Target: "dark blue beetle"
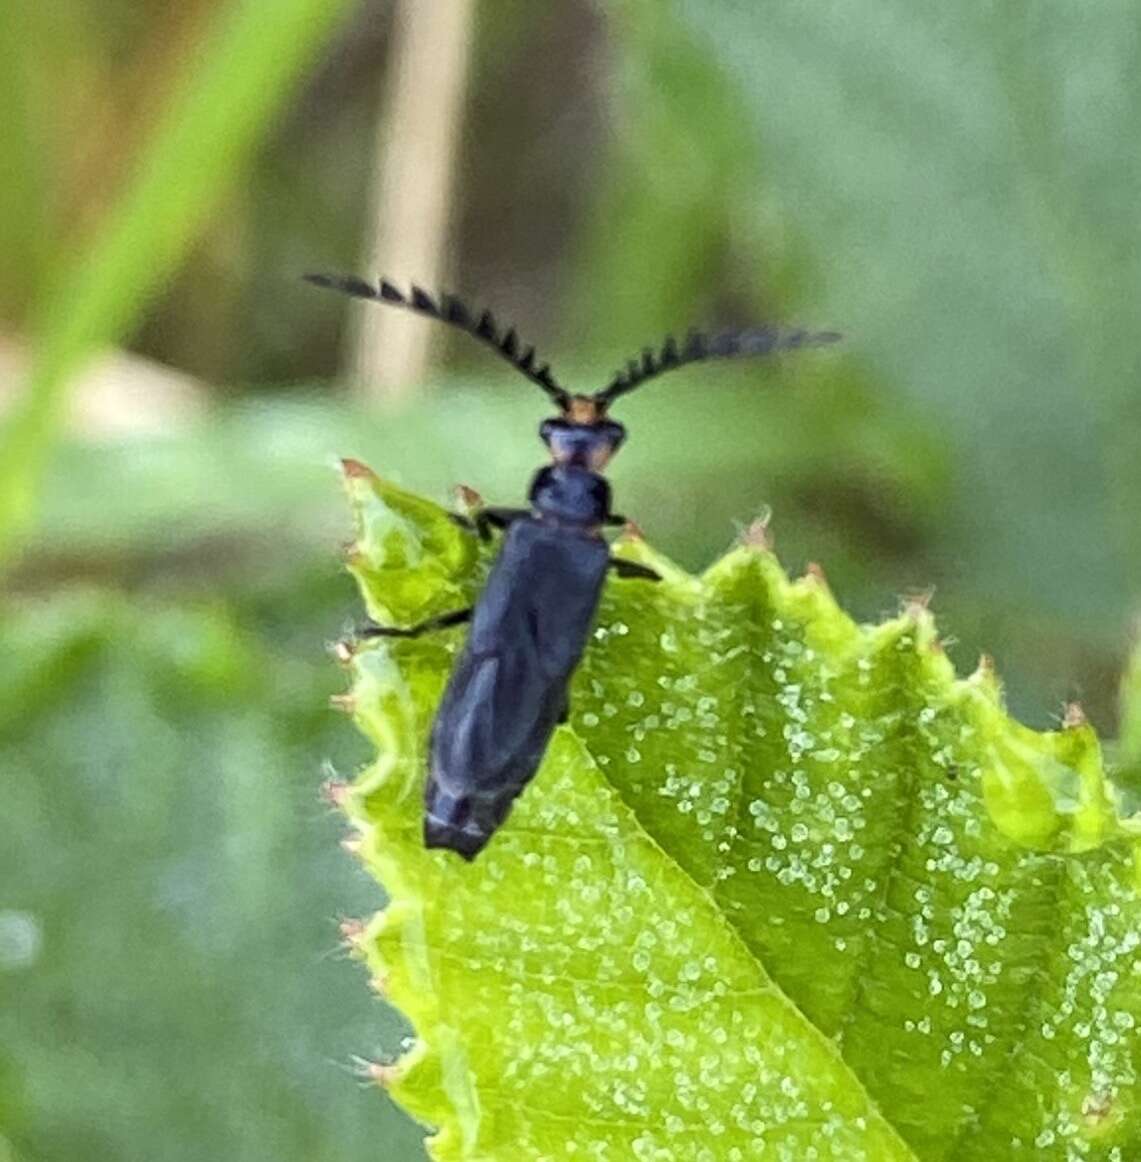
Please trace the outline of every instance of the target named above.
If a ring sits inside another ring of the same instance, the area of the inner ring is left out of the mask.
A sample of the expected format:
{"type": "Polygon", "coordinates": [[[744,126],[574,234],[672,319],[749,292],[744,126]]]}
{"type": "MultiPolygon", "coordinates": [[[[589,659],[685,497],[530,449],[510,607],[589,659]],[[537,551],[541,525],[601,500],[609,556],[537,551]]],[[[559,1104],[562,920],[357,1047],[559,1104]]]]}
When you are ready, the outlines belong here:
{"type": "Polygon", "coordinates": [[[608,568],[620,576],[659,580],[653,569],[611,557],[601,528],[622,525],[626,519],[610,511],[610,486],[601,473],[626,437],[625,428],[606,415],[613,400],[666,370],[709,359],[763,354],[777,350],[834,342],[839,335],[764,328],[707,335],[694,331],[680,344],[669,336],[658,353],[648,349],[594,395],[572,395],[555,382],[546,363],[536,367],[534,347],[522,351],[513,329],[501,334],[490,312],[474,313],[452,295],[433,298],[415,286],[407,296],[385,280],[375,284],[353,277],[309,275],[307,281],[361,298],[402,307],[453,324],[486,343],[546,392],[561,410],[560,418],[545,420],[539,432],[554,462],[538,471],[532,482],[527,509],[484,507],[467,524],[486,540],[494,527],[507,530],[502,547],[475,608],[455,611],[409,628],[368,626],[363,635],[409,637],[471,620],[471,631],[444,693],[432,729],[424,831],[426,846],[449,848],[470,861],[483,849],[539,766],[556,725],[567,719],[569,682],[585,648],[608,568]]]}

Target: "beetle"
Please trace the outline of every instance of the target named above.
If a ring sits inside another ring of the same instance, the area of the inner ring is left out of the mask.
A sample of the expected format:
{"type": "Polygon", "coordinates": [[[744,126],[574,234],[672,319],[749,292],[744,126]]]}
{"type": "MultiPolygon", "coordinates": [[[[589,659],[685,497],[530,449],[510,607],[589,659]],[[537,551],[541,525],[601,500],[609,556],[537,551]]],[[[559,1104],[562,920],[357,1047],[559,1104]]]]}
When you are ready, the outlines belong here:
{"type": "Polygon", "coordinates": [[[537,471],[530,485],[528,508],[481,507],[472,518],[454,517],[487,541],[495,528],[505,531],[502,546],[474,608],[455,610],[411,627],[366,626],[362,637],[410,637],[470,621],[471,628],[438,707],[431,732],[429,770],[425,792],[424,841],[428,848],[446,848],[472,861],[504,821],[516,799],[536,773],[556,726],[568,720],[568,685],[585,649],[608,569],[620,577],[661,580],[653,569],[611,556],[601,529],[626,523],[611,507],[611,489],[602,473],[627,436],[625,427],[608,416],[611,403],[663,372],[705,360],[762,355],[779,350],[833,343],[839,334],[765,327],[708,334],[692,329],[681,343],[669,335],[660,350],[646,349],[593,395],[571,394],[553,378],[548,363],[537,364],[534,347],[523,349],[513,328],[503,333],[489,311],[475,312],[452,294],[433,297],[415,285],[407,295],[386,279],[374,283],[352,276],[313,274],[304,277],[317,286],[416,312],[459,328],[489,346],[547,394],[560,414],[543,422],[538,432],[553,461],[537,471]]]}

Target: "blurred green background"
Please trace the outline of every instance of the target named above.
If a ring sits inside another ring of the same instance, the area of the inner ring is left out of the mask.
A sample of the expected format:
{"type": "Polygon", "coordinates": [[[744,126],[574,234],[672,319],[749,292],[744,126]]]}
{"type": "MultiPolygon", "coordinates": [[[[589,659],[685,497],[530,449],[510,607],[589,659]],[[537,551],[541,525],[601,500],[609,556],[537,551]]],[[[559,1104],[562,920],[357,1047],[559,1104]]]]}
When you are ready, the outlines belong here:
{"type": "MultiPolygon", "coordinates": [[[[992,652],[1022,719],[1049,728],[1074,698],[1108,739],[1117,734],[1116,687],[1139,604],[1141,455],[1141,153],[1141,33],[1128,6],[1097,0],[1073,8],[886,0],[756,6],[739,0],[566,0],[558,5],[472,0],[456,58],[416,60],[407,18],[390,0],[193,0],[176,8],[146,0],[12,0],[0,49],[0,540],[4,555],[0,713],[0,1161],[421,1159],[418,1129],[359,1079],[358,1059],[385,1059],[403,1032],[338,948],[337,918],[375,908],[378,896],[337,846],[339,826],[317,795],[328,769],[352,773],[366,747],[325,705],[342,680],[323,648],[359,615],[338,555],[348,530],[333,467],[346,454],[441,499],[461,480],[498,503],[517,504],[542,454],[534,433],[546,401],[474,343],[440,334],[408,382],[344,387],[356,339],[345,302],[299,283],[304,269],[368,269],[385,251],[383,190],[399,143],[424,139],[423,118],[450,117],[442,221],[427,240],[445,282],[518,326],[571,386],[599,387],[623,360],[672,329],[776,320],[843,329],[844,348],[676,373],[622,403],[632,438],[612,472],[618,503],[662,550],[697,569],[767,505],[786,565],[820,561],[845,606],[866,620],[894,611],[901,595],[928,589],[959,669],[992,652]],[[432,103],[460,60],[451,111],[432,103]],[[396,101],[400,71],[424,100],[396,101]]],[[[395,196],[429,203],[433,178],[412,168],[395,196]]]]}

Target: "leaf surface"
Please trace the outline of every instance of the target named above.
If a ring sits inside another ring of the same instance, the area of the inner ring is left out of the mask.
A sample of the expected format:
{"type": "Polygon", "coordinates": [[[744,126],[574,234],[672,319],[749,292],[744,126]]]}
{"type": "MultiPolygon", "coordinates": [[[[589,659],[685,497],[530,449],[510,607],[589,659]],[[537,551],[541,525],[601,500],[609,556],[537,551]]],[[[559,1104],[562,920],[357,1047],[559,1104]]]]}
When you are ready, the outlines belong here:
{"type": "MultiPolygon", "coordinates": [[[[346,806],[362,833],[362,854],[391,897],[359,941],[381,987],[414,1024],[418,1038],[382,1075],[400,1102],[436,1133],[428,1142],[436,1159],[860,1159],[1129,1158],[1138,1147],[1141,995],[1138,822],[1125,816],[1092,731],[1075,712],[1059,732],[1035,733],[1008,718],[991,665],[957,680],[921,602],[877,627],[858,627],[839,609],[818,570],[790,582],[757,529],[702,577],[691,577],[632,539],[615,550],[662,571],[664,582],[610,581],[592,642],[572,688],[572,714],[504,828],[474,865],[423,848],[420,833],[427,730],[463,630],[359,646],[350,659],[356,720],[378,748],[378,760],[352,786],[346,806]]],[[[346,475],[359,535],[350,562],[369,608],[403,625],[462,604],[476,593],[488,555],[440,509],[402,493],[354,463],[346,475]]]]}

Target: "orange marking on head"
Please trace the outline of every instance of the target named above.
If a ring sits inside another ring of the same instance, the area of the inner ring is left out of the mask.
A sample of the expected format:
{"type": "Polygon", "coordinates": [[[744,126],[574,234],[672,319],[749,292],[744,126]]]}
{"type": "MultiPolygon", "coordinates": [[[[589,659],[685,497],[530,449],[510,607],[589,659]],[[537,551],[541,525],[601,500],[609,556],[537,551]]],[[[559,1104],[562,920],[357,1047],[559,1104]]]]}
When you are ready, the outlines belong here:
{"type": "Polygon", "coordinates": [[[591,425],[596,424],[602,417],[602,410],[596,400],[587,396],[573,396],[564,412],[565,418],[574,424],[591,425]]]}

